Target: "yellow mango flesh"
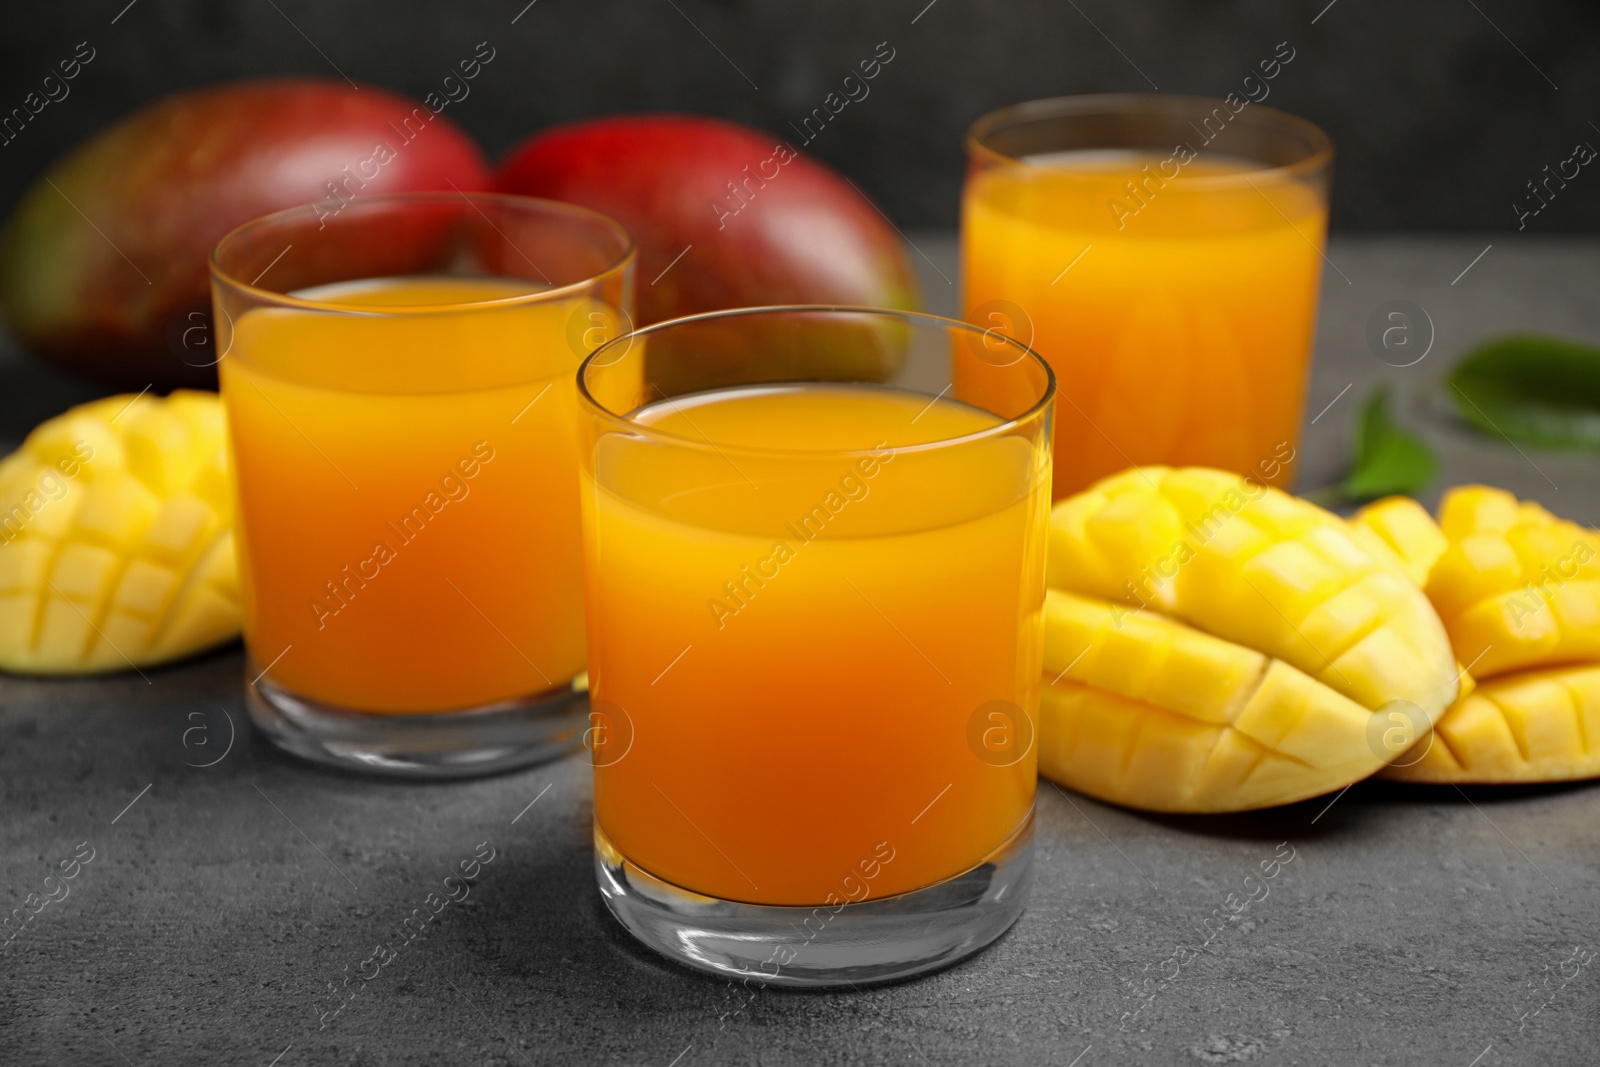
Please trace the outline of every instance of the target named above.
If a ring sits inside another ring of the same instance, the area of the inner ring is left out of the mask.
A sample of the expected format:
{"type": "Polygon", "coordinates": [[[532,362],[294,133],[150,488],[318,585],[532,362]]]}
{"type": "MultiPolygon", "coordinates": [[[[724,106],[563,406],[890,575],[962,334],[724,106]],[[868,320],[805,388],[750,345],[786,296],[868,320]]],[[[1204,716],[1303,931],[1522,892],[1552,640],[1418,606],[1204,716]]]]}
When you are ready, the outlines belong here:
{"type": "Polygon", "coordinates": [[[1174,812],[1230,811],[1290,802],[1333,790],[1374,772],[1388,756],[1372,750],[1367,740],[1370,711],[1292,666],[1153,612],[1131,613],[1115,604],[1051,590],[1046,601],[1045,677],[1040,701],[1040,766],[1048,776],[1101,799],[1145,809],[1174,812]]]}
{"type": "Polygon", "coordinates": [[[1532,667],[1600,662],[1600,534],[1557,518],[1536,505],[1519,503],[1511,494],[1482,486],[1467,486],[1449,492],[1441,505],[1441,528],[1450,545],[1430,568],[1425,589],[1440,613],[1459,658],[1481,679],[1532,667]]]}
{"type": "Polygon", "coordinates": [[[1410,497],[1390,497],[1370,504],[1357,513],[1351,521],[1352,528],[1367,547],[1379,554],[1388,553],[1419,589],[1426,585],[1428,575],[1433,565],[1449,546],[1448,540],[1424,507],[1410,497]]]}
{"type": "Polygon", "coordinates": [[[1501,784],[1575,780],[1600,776],[1600,666],[1555,668],[1517,672],[1480,683],[1474,692],[1451,708],[1436,725],[1433,733],[1383,771],[1384,778],[1422,783],[1501,784]]]}
{"type": "Polygon", "coordinates": [[[1306,502],[1216,470],[1133,468],[1057,505],[1052,515],[1049,580],[1052,587],[1131,604],[1142,603],[1200,629],[1283,660],[1370,708],[1404,698],[1436,716],[1456,695],[1456,672],[1439,667],[1450,662],[1449,643],[1435,612],[1398,566],[1363,546],[1343,520],[1306,502]]]}
{"type": "Polygon", "coordinates": [[[122,670],[168,662],[238,636],[240,626],[224,416],[215,394],[180,391],[167,398],[118,396],[82,405],[35,428],[18,451],[0,461],[0,668],[20,673],[65,674],[122,670]]]}
{"type": "Polygon", "coordinates": [[[1164,811],[1227,811],[1284,803],[1336,789],[1374,772],[1409,744],[1388,748],[1372,719],[1402,706],[1420,733],[1458,696],[1458,673],[1439,617],[1392,552],[1377,550],[1342,520],[1310,504],[1217,470],[1132,468],[1056,505],[1052,517],[1048,584],[1057,591],[1046,610],[1046,670],[1040,729],[1040,771],[1063,784],[1113,802],[1164,811]]]}
{"type": "MultiPolygon", "coordinates": [[[[1444,713],[1433,732],[1381,773],[1388,779],[1436,783],[1512,783],[1567,780],[1600,776],[1600,669],[1600,614],[1593,609],[1600,591],[1600,544],[1594,531],[1557,518],[1543,508],[1491,487],[1463,486],[1444,495],[1439,523],[1429,530],[1411,513],[1406,535],[1387,539],[1424,585],[1452,638],[1458,657],[1481,683],[1444,713]]],[[[1410,505],[1383,500],[1358,513],[1352,524],[1374,530],[1394,527],[1385,515],[1410,505]]]]}

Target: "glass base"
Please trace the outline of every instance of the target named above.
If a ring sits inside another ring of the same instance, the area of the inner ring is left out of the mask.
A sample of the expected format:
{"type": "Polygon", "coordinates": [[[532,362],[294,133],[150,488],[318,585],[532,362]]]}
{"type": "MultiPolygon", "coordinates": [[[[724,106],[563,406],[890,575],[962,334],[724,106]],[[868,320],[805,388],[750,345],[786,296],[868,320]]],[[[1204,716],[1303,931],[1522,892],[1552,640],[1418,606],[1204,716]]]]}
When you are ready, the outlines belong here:
{"type": "Polygon", "coordinates": [[[658,879],[625,859],[595,823],[596,869],[600,891],[611,913],[635,938],[675,962],[724,977],[787,987],[859,986],[905,978],[948,966],[974,953],[999,937],[1020,916],[1032,879],[1033,811],[1017,831],[978,866],[952,878],[909,893],[832,908],[752,905],[705,896],[658,879]]]}
{"type": "MultiPolygon", "coordinates": [[[[440,714],[379,714],[341,708],[302,698],[262,677],[254,684],[246,684],[246,708],[253,723],[278,747],[313,762],[345,769],[413,779],[454,779],[494,774],[554,759],[579,747],[587,722],[588,691],[572,685],[531,697],[440,714]]],[[[250,659],[246,666],[246,678],[257,677],[261,666],[250,659]]]]}

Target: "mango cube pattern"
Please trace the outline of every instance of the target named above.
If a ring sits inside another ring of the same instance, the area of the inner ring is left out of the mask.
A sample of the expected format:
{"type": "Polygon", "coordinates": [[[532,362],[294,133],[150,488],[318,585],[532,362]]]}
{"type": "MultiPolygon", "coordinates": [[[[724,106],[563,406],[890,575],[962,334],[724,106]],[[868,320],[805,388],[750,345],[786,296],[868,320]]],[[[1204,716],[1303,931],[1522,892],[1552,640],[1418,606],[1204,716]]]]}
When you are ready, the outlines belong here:
{"type": "Polygon", "coordinates": [[[1462,679],[1441,621],[1396,554],[1322,508],[1228,473],[1198,468],[1132,468],[1058,504],[1052,512],[1039,739],[1041,772],[1064,785],[1111,802],[1169,812],[1231,811],[1287,803],[1336,789],[1378,771],[1395,753],[1377,741],[1396,709],[1421,735],[1459,697],[1462,679]]]}
{"type": "Polygon", "coordinates": [[[1426,590],[1451,637],[1456,657],[1480,684],[1445,713],[1433,732],[1382,772],[1385,777],[1407,781],[1445,783],[1511,783],[1568,780],[1600,776],[1600,535],[1503,491],[1483,486],[1462,486],[1444,495],[1438,524],[1415,502],[1395,499],[1377,502],[1356,515],[1353,525],[1382,540],[1426,590]]]}
{"type": "Polygon", "coordinates": [[[77,407],[36,427],[18,451],[0,461],[0,668],[21,673],[66,674],[114,671],[163,663],[237,637],[240,624],[224,414],[215,394],[179,390],[167,398],[120,395],[77,407]]]}

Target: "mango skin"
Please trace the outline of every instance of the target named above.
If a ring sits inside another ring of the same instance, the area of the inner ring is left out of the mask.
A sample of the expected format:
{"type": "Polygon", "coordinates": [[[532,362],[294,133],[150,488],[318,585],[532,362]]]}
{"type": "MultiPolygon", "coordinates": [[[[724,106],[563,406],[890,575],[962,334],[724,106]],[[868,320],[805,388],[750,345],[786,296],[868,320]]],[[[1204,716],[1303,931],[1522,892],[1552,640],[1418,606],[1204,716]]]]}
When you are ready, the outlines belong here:
{"type": "Polygon", "coordinates": [[[885,217],[846,178],[788,145],[786,139],[731,122],[691,115],[622,115],[568,124],[541,131],[511,149],[495,177],[499,191],[569,201],[606,214],[629,229],[638,245],[638,318],[641,325],[697,313],[737,307],[790,304],[832,304],[917,309],[918,287],[903,242],[885,217]]]}
{"type": "MultiPolygon", "coordinates": [[[[533,135],[510,151],[495,176],[499,191],[567,201],[601,212],[630,229],[638,248],[637,325],[723,309],[777,305],[846,305],[918,310],[921,297],[905,244],[888,219],[846,178],[774,135],[729,122],[693,115],[622,115],[558,126],[533,135]]],[[[796,348],[788,329],[746,324],[734,335],[698,330],[690,352],[668,353],[674,335],[661,335],[646,360],[652,384],[668,396],[720,386],[727,380],[779,380],[815,374],[842,381],[882,381],[892,377],[904,361],[904,339],[881,327],[840,325],[832,342],[796,348]]]]}
{"type": "Polygon", "coordinates": [[[234,83],[171,96],[134,112],[86,141],[52,166],[24,195],[10,219],[0,249],[0,305],[18,337],[38,355],[72,373],[122,389],[215,384],[207,261],[218,239],[242,223],[277,210],[331,199],[328,183],[337,181],[360,197],[385,192],[485,189],[490,178],[478,147],[443,114],[433,114],[421,103],[367,85],[358,90],[341,80],[289,78],[234,83]],[[359,187],[345,175],[359,173],[379,142],[391,145],[395,154],[359,187]],[[421,133],[408,143],[400,129],[408,117],[421,133]]]}

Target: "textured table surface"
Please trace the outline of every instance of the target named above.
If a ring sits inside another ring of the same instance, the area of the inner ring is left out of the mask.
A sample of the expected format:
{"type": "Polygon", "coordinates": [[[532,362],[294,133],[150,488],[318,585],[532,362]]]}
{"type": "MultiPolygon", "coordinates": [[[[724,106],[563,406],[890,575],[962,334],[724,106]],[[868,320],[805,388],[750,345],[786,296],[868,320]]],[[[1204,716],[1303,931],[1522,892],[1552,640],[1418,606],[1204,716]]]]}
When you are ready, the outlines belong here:
{"type": "MultiPolygon", "coordinates": [[[[575,760],[470,784],[415,785],[333,776],[281,756],[252,734],[241,709],[242,662],[237,648],[167,670],[87,681],[0,680],[0,904],[19,907],[61,860],[93,850],[64,898],[45,907],[0,957],[0,1063],[193,1064],[417,1063],[782,1064],[1192,1063],[1477,1065],[1594,1063],[1600,1033],[1600,934],[1600,789],[1454,790],[1358,785],[1341,796],[1242,817],[1186,818],[1143,816],[1045,786],[1040,791],[1035,892],[1023,919],[987,952],[933,977],[856,993],[743,992],[664,963],[630,941],[603,911],[592,881],[588,768],[575,760]],[[483,842],[496,850],[471,891],[346,1002],[332,993],[483,842]],[[1212,937],[1201,922],[1240,899],[1265,860],[1276,873],[1261,896],[1212,937]]],[[[1488,239],[1335,241],[1331,249],[1308,420],[1333,403],[1307,430],[1301,488],[1322,486],[1342,472],[1355,409],[1378,380],[1395,383],[1402,416],[1441,450],[1444,484],[1476,479],[1522,491],[1587,524],[1600,524],[1600,465],[1595,458],[1518,450],[1455,425],[1437,400],[1438,376],[1475,340],[1518,327],[1600,339],[1600,243],[1499,239],[1488,239]],[[1394,369],[1375,357],[1364,338],[1373,309],[1400,298],[1424,308],[1437,336],[1422,363],[1394,369]]],[[[7,350],[0,358],[0,445],[10,448],[29,425],[89,395],[7,350]]],[[[934,310],[954,308],[955,251],[949,235],[913,234],[934,310]]]]}

